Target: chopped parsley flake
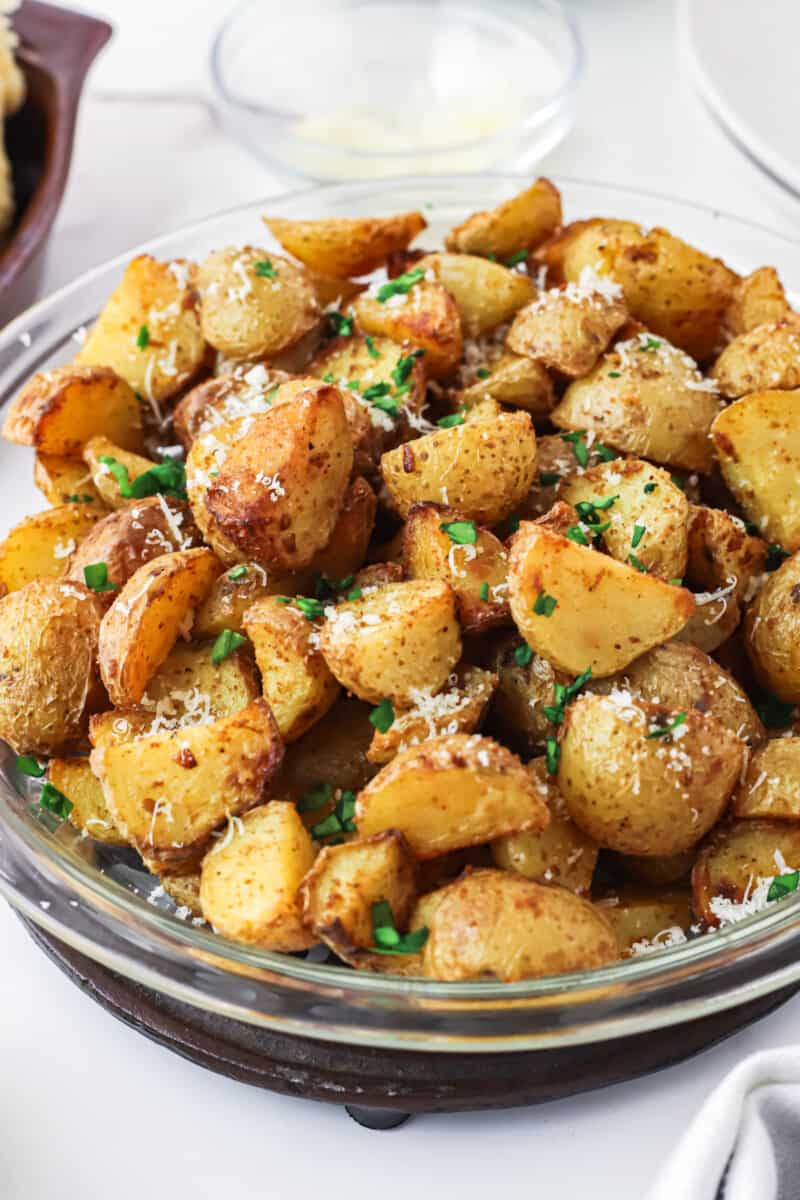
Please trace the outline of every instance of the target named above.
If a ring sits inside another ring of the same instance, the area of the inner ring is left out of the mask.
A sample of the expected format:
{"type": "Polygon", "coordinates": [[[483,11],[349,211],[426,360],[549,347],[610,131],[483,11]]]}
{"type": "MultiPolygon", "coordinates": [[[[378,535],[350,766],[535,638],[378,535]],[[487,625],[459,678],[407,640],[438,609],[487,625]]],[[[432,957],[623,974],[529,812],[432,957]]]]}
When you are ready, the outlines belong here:
{"type": "Polygon", "coordinates": [[[590,681],[592,675],[591,668],[587,667],[584,671],[575,678],[571,684],[565,685],[557,682],[554,686],[554,705],[543,706],[543,712],[546,718],[554,725],[558,725],[563,721],[566,707],[577,695],[583,686],[590,681]]]}
{"type": "Polygon", "coordinates": [[[224,628],[214,643],[211,653],[211,661],[213,665],[218,665],[227,658],[237,649],[245,643],[247,639],[242,635],[228,628],[224,628]]]}
{"type": "Polygon", "coordinates": [[[481,380],[487,379],[490,375],[490,371],[485,367],[479,367],[476,372],[476,377],[481,380]]]}
{"type": "Polygon", "coordinates": [[[241,563],[228,572],[228,578],[232,581],[237,581],[247,576],[248,572],[247,566],[241,563]]]}
{"type": "MultiPolygon", "coordinates": [[[[341,842],[340,834],[357,832],[354,817],[356,802],[355,792],[349,791],[342,791],[333,811],[321,821],[311,827],[311,835],[318,840],[332,837],[341,842]]],[[[328,795],[320,803],[324,803],[332,797],[328,795]]],[[[326,789],[331,785],[321,785],[326,789]]]]}
{"type": "Polygon", "coordinates": [[[367,335],[365,340],[368,353],[372,359],[377,360],[382,357],[381,352],[376,348],[372,335],[367,335]]]}
{"type": "Polygon", "coordinates": [[[381,954],[409,954],[418,952],[424,945],[430,934],[426,926],[402,936],[396,929],[391,907],[388,901],[383,900],[372,904],[373,952],[381,954]]]}
{"type": "Polygon", "coordinates": [[[413,369],[415,361],[424,355],[424,350],[418,349],[406,355],[401,355],[391,373],[392,380],[396,387],[399,388],[406,384],[413,369]]]}
{"type": "Polygon", "coordinates": [[[321,618],[324,614],[324,604],[317,598],[299,596],[294,599],[294,604],[308,621],[312,621],[316,619],[321,618]]]}
{"type": "Polygon", "coordinates": [[[380,287],[377,293],[377,299],[379,303],[384,303],[394,295],[407,294],[418,283],[424,278],[425,271],[419,267],[386,282],[380,287]]]}
{"type": "Polygon", "coordinates": [[[505,260],[505,265],[508,267],[513,267],[523,262],[526,262],[528,258],[528,251],[526,247],[514,253],[505,260]]]}
{"type": "Polygon", "coordinates": [[[800,879],[800,871],[796,870],[773,877],[767,896],[767,901],[775,901],[797,890],[800,879]]]}
{"type": "Polygon", "coordinates": [[[619,456],[618,452],[609,447],[601,443],[595,443],[593,447],[593,452],[595,457],[599,463],[608,462],[616,460],[619,456]]]}
{"type": "Polygon", "coordinates": [[[631,545],[633,549],[637,548],[641,542],[646,532],[646,526],[638,524],[635,524],[633,530],[631,545]]]}
{"type": "Polygon", "coordinates": [[[369,715],[369,721],[378,732],[382,733],[386,733],[393,724],[395,719],[395,713],[391,700],[384,697],[376,707],[374,707],[369,715]]]}
{"type": "Polygon", "coordinates": [[[580,430],[561,435],[561,440],[572,445],[572,449],[576,460],[581,467],[586,467],[589,460],[589,452],[585,440],[586,430],[580,430]]]}
{"type": "Polygon", "coordinates": [[[489,599],[489,587],[488,582],[483,582],[480,587],[479,592],[479,597],[482,602],[487,602],[489,599]]]}
{"type": "Polygon", "coordinates": [[[641,573],[647,573],[648,569],[634,553],[629,553],[628,558],[628,563],[641,573]]]}
{"type": "Polygon", "coordinates": [[[533,650],[527,643],[523,642],[514,649],[514,660],[517,665],[523,668],[528,666],[531,662],[533,657],[533,650]]]}
{"type": "Polygon", "coordinates": [[[533,610],[534,614],[544,616],[548,618],[551,617],[557,606],[558,602],[556,598],[545,591],[540,591],[537,596],[533,606],[533,610]]]}
{"type": "Polygon", "coordinates": [[[40,764],[35,757],[22,755],[16,757],[16,765],[18,770],[25,775],[35,778],[40,778],[44,776],[46,768],[40,764]]]}
{"type": "Polygon", "coordinates": [[[644,485],[643,490],[645,494],[652,494],[656,490],[658,486],[656,482],[650,481],[644,485]]]}
{"type": "Polygon", "coordinates": [[[277,277],[277,272],[269,258],[265,258],[254,263],[254,270],[257,277],[264,278],[273,279],[277,277]]]}
{"type": "Polygon", "coordinates": [[[362,588],[357,587],[349,591],[346,595],[346,599],[349,601],[353,601],[361,599],[363,596],[362,588]]]}
{"type": "Polygon", "coordinates": [[[96,592],[100,593],[118,590],[118,586],[108,580],[108,568],[106,562],[96,562],[98,563],[88,564],[83,568],[84,581],[87,587],[96,592]]]}
{"type": "Polygon", "coordinates": [[[89,494],[71,494],[66,497],[66,502],[71,503],[88,503],[93,501],[94,497],[89,494]]]}
{"type": "Polygon", "coordinates": [[[322,807],[333,799],[334,788],[332,784],[328,783],[317,782],[301,796],[296,805],[298,812],[315,811],[322,807]]]}
{"type": "Polygon", "coordinates": [[[539,473],[539,482],[540,486],[545,487],[552,486],[558,483],[562,477],[559,472],[549,471],[544,471],[539,473]]]}
{"type": "Polygon", "coordinates": [[[614,370],[608,372],[608,377],[613,378],[617,378],[621,377],[621,372],[614,370]]]}
{"type": "Polygon", "coordinates": [[[353,576],[351,573],[339,580],[331,580],[321,574],[317,573],[314,577],[313,589],[315,598],[320,601],[329,599],[339,593],[345,591],[350,588],[353,582],[353,576]]]}
{"type": "Polygon", "coordinates": [[[100,462],[107,466],[118,485],[121,496],[126,499],[142,499],[152,495],[161,494],[184,500],[187,498],[185,468],[182,462],[168,459],[144,472],[131,482],[126,466],[110,456],[105,455],[100,457],[100,462]]]}
{"type": "Polygon", "coordinates": [[[546,762],[547,773],[552,776],[557,774],[561,751],[557,740],[554,736],[548,736],[545,746],[546,762]]]}
{"type": "Polygon", "coordinates": [[[464,414],[465,410],[462,409],[454,413],[441,418],[436,422],[439,427],[445,429],[455,427],[463,424],[465,420],[464,414]]]}
{"type": "Polygon", "coordinates": [[[566,537],[577,544],[588,547],[590,543],[584,531],[578,523],[570,527],[566,533],[566,537]]]}
{"type": "Polygon", "coordinates": [[[354,321],[353,317],[334,310],[327,313],[326,316],[328,326],[333,335],[338,336],[348,336],[352,335],[354,326],[354,321]]]}
{"type": "Polygon", "coordinates": [[[642,352],[652,352],[658,350],[662,344],[660,340],[648,335],[644,342],[640,342],[637,349],[642,352]]]}
{"type": "Polygon", "coordinates": [[[684,710],[667,722],[662,726],[657,727],[649,732],[646,736],[646,740],[665,738],[671,734],[673,730],[685,723],[687,718],[687,714],[684,710]]]}
{"type": "Polygon", "coordinates": [[[48,781],[44,783],[39,799],[41,806],[63,820],[68,819],[74,804],[48,781]]]}
{"type": "Polygon", "coordinates": [[[474,545],[477,541],[477,531],[476,522],[469,520],[460,520],[462,521],[444,522],[440,524],[440,529],[446,533],[452,542],[458,545],[474,545]]]}
{"type": "Polygon", "coordinates": [[[136,345],[139,350],[146,350],[150,343],[150,334],[148,326],[146,324],[142,324],[139,329],[136,339],[136,345]]]}

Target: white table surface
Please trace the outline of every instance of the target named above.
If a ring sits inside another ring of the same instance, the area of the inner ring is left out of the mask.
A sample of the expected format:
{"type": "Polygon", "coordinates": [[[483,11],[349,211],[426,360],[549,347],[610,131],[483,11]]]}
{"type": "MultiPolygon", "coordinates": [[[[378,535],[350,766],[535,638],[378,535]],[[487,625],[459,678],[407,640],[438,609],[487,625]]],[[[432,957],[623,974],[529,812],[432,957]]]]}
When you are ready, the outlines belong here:
{"type": "MultiPolygon", "coordinates": [[[[746,1053],[800,1039],[800,997],[755,1027],[680,1067],[600,1093],[529,1110],[417,1119],[390,1135],[357,1128],[340,1110],[271,1095],[217,1078],[162,1050],[118,1023],[81,994],[35,948],[10,910],[0,903],[0,1189],[3,1200],[137,1200],[151,1192],[243,1200],[264,1195],[286,1200],[312,1200],[324,1192],[335,1200],[400,1200],[410,1188],[473,1200],[502,1186],[522,1195],[552,1195],[641,1200],[657,1166],[711,1087],[746,1053]]],[[[47,265],[47,290],[126,247],[222,206],[283,190],[285,183],[220,134],[206,108],[205,46],[228,5],[207,0],[98,0],[95,9],[118,24],[117,40],[96,67],[79,123],[74,166],[47,265]]],[[[731,147],[695,96],[677,58],[670,0],[572,0],[587,44],[588,64],[576,129],[543,166],[552,173],[634,185],[711,204],[790,232],[797,231],[800,207],[731,147]]]]}

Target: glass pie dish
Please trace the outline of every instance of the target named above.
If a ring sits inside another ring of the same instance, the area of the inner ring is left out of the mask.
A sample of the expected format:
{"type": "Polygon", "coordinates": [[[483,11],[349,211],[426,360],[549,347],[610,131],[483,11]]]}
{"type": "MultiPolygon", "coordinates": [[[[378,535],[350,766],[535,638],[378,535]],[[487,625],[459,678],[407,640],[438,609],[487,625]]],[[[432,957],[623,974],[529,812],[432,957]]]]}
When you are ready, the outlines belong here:
{"type": "MultiPolygon", "coordinates": [[[[28,920],[56,939],[126,979],[204,1012],[290,1036],[378,1049],[474,1053],[551,1050],[607,1041],[693,1021],[783,992],[800,979],[800,893],[721,932],[602,969],[513,984],[486,981],[456,984],[366,974],[307,958],[261,951],[229,941],[178,912],[132,852],[97,845],[38,806],[32,781],[18,775],[12,751],[0,745],[0,893],[28,920]]],[[[380,215],[420,207],[429,221],[425,244],[436,243],[447,227],[519,190],[525,180],[500,175],[409,178],[392,182],[333,185],[239,206],[137,248],[162,257],[199,257],[214,247],[261,238],[270,245],[260,214],[310,217],[380,215]]],[[[733,217],[658,196],[579,181],[558,180],[569,219],[598,215],[624,216],[648,226],[658,224],[718,255],[743,273],[765,262],[777,265],[791,296],[800,294],[800,244],[733,217]]],[[[0,334],[0,394],[6,402],[31,374],[72,358],[83,328],[93,321],[131,253],[93,270],[21,316],[0,334]]],[[[7,526],[37,507],[30,460],[20,448],[0,445],[7,526]]]]}

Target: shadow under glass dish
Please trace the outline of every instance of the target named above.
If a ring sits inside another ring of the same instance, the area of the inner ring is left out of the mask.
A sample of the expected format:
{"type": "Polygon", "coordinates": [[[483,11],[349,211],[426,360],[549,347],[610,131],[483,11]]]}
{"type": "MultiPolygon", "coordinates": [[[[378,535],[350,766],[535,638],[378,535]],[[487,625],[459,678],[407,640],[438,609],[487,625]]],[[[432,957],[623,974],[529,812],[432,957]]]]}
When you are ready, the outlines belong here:
{"type": "MultiPolygon", "coordinates": [[[[552,1052],[581,1050],[586,1069],[572,1090],[637,1073],[689,1053],[774,1005],[800,978],[800,895],[789,897],[762,913],[720,933],[599,970],[515,984],[484,982],[453,984],[378,976],[238,945],[173,915],[164,899],[148,903],[156,883],[128,852],[111,853],[58,823],[34,803],[33,783],[16,775],[12,753],[4,748],[0,756],[0,891],[29,920],[69,947],[129,982],[131,994],[158,995],[163,1008],[195,1013],[198,1025],[229,1019],[294,1047],[293,1038],[330,1062],[332,1041],[354,1056],[363,1047],[362,1069],[367,1071],[367,1050],[448,1052],[457,1058],[523,1052],[528,1063],[539,1061],[554,1093],[552,1052]],[[633,1053],[659,1029],[659,1063],[633,1053]],[[610,1061],[609,1049],[624,1045],[631,1047],[630,1059],[610,1061]]],[[[201,257],[212,247],[261,239],[263,247],[277,249],[260,221],[262,214],[301,217],[380,215],[420,207],[430,223],[420,243],[437,245],[448,227],[520,190],[527,180],[505,176],[469,176],[330,186],[240,206],[157,240],[96,269],[17,319],[0,334],[0,396],[5,402],[32,373],[73,357],[76,329],[91,324],[133,253],[147,250],[161,257],[201,257]]],[[[774,262],[795,299],[800,292],[800,245],[757,226],[711,210],[644,193],[578,181],[560,180],[568,219],[598,215],[627,217],[648,226],[661,224],[743,271],[774,262]]],[[[5,443],[0,446],[0,462],[9,498],[8,524],[40,505],[31,480],[31,456],[5,443]]]]}

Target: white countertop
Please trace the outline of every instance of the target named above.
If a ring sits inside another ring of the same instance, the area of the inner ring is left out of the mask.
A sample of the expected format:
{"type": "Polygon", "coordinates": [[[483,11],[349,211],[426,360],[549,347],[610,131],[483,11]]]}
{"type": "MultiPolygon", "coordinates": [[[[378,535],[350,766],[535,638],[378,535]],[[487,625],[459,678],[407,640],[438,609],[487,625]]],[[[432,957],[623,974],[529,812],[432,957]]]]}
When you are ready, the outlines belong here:
{"type": "MultiPolygon", "coordinates": [[[[363,1131],[336,1108],[287,1099],[220,1079],[177,1058],[124,1027],[79,992],[35,948],[10,910],[0,903],[0,1192],[5,1200],[137,1200],[151,1192],[243,1200],[262,1194],[284,1200],[312,1200],[324,1192],[336,1200],[399,1200],[412,1188],[475,1200],[502,1186],[520,1194],[640,1200],[661,1160],[711,1087],[746,1053],[800,1039],[800,997],[754,1027],[683,1066],[596,1094],[531,1109],[465,1116],[418,1118],[390,1135],[363,1131]]],[[[139,241],[223,206],[280,191],[287,185],[219,133],[206,106],[205,46],[228,5],[177,0],[98,0],[94,8],[118,25],[118,38],[97,66],[80,119],[73,170],[48,261],[47,290],[139,241]]],[[[587,46],[588,62],[577,126],[567,142],[542,165],[547,172],[637,186],[707,203],[792,233],[798,226],[799,204],[764,177],[724,139],[682,75],[674,45],[671,2],[656,0],[573,0],[587,46]]]]}

